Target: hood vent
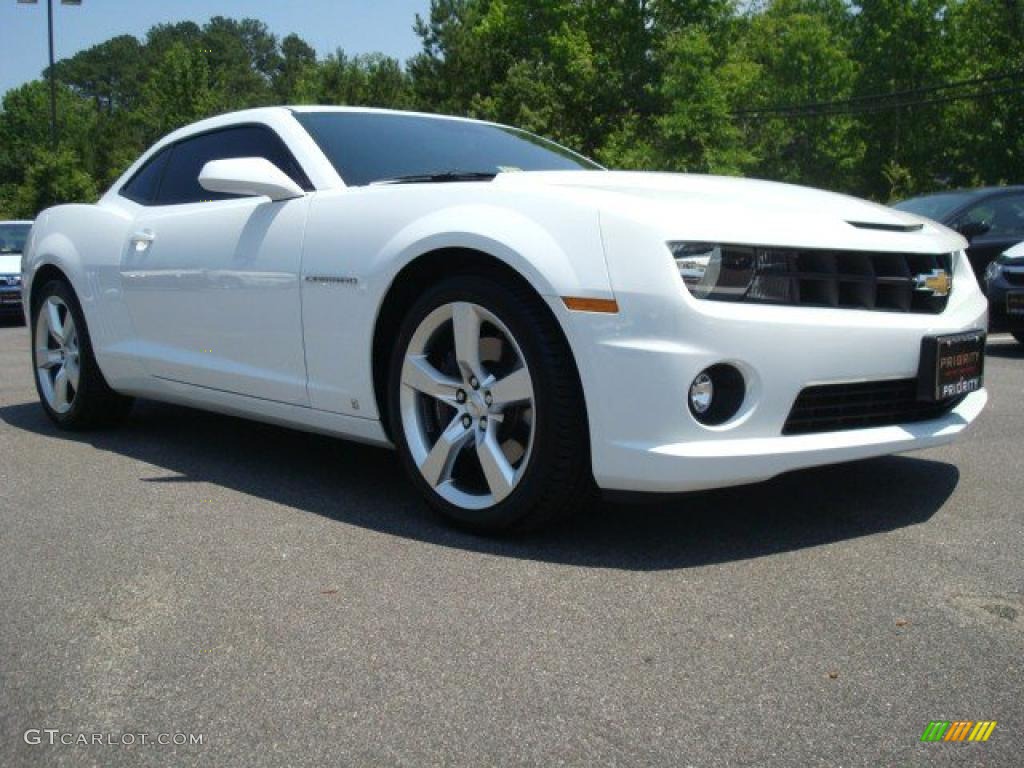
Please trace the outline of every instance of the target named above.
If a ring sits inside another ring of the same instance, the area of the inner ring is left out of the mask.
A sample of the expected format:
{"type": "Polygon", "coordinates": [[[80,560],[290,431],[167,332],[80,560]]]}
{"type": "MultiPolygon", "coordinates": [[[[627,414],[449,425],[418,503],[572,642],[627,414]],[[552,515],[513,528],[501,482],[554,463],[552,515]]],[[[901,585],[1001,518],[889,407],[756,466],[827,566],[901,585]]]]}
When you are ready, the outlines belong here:
{"type": "Polygon", "coordinates": [[[846,221],[850,225],[860,229],[890,232],[899,232],[904,233],[917,232],[922,230],[924,225],[920,223],[910,224],[888,224],[873,222],[846,221]]]}

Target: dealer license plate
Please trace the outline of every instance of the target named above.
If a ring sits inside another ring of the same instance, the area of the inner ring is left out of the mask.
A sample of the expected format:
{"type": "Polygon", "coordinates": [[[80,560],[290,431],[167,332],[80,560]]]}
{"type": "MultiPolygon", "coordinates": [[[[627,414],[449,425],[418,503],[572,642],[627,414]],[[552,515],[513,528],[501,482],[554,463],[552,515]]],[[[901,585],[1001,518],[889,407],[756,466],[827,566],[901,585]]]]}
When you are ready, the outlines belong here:
{"type": "Polygon", "coordinates": [[[940,401],[977,391],[983,386],[986,333],[982,329],[954,335],[923,338],[919,377],[919,399],[929,401],[940,401]]]}

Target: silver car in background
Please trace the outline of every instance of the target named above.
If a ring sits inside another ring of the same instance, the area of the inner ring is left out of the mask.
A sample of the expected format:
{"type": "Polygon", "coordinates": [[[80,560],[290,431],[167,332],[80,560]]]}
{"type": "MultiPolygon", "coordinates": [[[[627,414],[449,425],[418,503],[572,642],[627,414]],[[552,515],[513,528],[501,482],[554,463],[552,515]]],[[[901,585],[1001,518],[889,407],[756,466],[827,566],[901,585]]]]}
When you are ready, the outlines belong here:
{"type": "Polygon", "coordinates": [[[21,257],[28,235],[32,225],[32,221],[0,221],[0,318],[22,317],[21,257]]]}

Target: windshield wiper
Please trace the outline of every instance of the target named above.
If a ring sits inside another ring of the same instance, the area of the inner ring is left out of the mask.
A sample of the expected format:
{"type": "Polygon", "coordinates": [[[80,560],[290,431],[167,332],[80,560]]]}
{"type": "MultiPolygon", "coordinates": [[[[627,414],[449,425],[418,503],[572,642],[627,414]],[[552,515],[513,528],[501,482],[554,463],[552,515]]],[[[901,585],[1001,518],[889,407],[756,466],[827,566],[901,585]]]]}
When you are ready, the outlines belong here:
{"type": "Polygon", "coordinates": [[[476,172],[448,171],[429,174],[414,174],[379,180],[371,182],[371,185],[389,185],[423,183],[438,183],[472,181],[491,181],[497,176],[497,172],[476,172]]]}

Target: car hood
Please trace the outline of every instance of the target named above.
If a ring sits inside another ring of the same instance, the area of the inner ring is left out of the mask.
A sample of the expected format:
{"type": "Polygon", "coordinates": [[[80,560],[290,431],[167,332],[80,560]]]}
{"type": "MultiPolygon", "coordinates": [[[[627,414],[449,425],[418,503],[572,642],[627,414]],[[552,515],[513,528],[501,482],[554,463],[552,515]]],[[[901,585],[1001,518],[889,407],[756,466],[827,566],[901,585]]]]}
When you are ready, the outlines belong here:
{"type": "Polygon", "coordinates": [[[583,171],[579,172],[540,172],[499,174],[494,183],[507,188],[544,188],[557,190],[580,201],[592,201],[604,214],[627,216],[663,230],[665,238],[815,248],[934,253],[954,252],[968,245],[961,235],[931,220],[849,196],[794,185],[740,178],[664,173],[583,171]]]}
{"type": "Polygon", "coordinates": [[[0,275],[7,274],[21,274],[21,265],[22,255],[18,253],[11,254],[5,253],[0,255],[0,275]]]}

